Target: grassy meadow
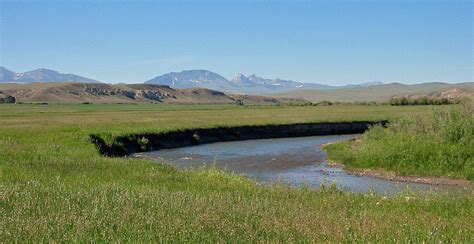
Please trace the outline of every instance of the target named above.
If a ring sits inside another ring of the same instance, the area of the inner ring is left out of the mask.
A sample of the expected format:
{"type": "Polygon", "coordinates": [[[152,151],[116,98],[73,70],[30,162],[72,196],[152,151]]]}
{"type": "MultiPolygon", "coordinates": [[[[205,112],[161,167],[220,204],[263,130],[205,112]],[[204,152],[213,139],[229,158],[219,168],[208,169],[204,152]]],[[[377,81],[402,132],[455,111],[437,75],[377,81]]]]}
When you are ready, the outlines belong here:
{"type": "Polygon", "coordinates": [[[308,122],[344,121],[396,119],[405,116],[429,116],[432,106],[312,106],[302,107],[280,106],[264,106],[248,107],[225,105],[91,104],[68,105],[64,104],[34,105],[28,104],[0,104],[0,236],[3,241],[93,240],[108,241],[130,240],[139,241],[183,241],[187,240],[250,241],[383,241],[422,242],[446,241],[467,242],[474,240],[474,194],[451,196],[439,194],[419,194],[407,193],[389,198],[370,194],[353,194],[326,187],[319,190],[309,189],[294,189],[279,185],[261,186],[245,178],[212,169],[185,171],[139,159],[113,158],[102,157],[88,139],[91,133],[113,136],[129,133],[167,131],[180,129],[222,126],[308,122]]]}

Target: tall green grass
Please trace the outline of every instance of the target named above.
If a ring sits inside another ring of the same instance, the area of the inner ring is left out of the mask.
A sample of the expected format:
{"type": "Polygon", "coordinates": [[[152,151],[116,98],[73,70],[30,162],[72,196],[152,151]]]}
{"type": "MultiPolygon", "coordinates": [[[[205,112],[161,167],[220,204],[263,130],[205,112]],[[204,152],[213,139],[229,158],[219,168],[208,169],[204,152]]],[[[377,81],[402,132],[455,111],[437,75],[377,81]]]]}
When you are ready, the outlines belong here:
{"type": "Polygon", "coordinates": [[[342,162],[350,167],[363,168],[382,168],[402,174],[433,176],[444,176],[474,180],[474,118],[468,107],[464,106],[444,107],[436,109],[432,108],[430,113],[411,116],[403,116],[392,121],[387,128],[375,126],[365,133],[360,140],[331,145],[327,148],[330,158],[342,162]]]}
{"type": "Polygon", "coordinates": [[[284,186],[261,186],[245,178],[215,170],[180,171],[173,167],[136,159],[102,157],[87,136],[92,133],[109,133],[113,135],[146,131],[166,131],[184,128],[232,125],[321,121],[380,120],[403,114],[423,114],[424,110],[417,107],[362,106],[300,107],[257,107],[251,108],[231,106],[89,105],[4,105],[0,106],[0,238],[1,242],[52,241],[128,241],[140,242],[163,241],[175,242],[190,241],[252,242],[265,241],[281,242],[310,241],[365,241],[433,242],[446,241],[469,242],[474,238],[474,200],[472,194],[450,197],[442,195],[417,195],[409,194],[387,198],[369,194],[352,194],[335,190],[292,189],[284,186]]]}

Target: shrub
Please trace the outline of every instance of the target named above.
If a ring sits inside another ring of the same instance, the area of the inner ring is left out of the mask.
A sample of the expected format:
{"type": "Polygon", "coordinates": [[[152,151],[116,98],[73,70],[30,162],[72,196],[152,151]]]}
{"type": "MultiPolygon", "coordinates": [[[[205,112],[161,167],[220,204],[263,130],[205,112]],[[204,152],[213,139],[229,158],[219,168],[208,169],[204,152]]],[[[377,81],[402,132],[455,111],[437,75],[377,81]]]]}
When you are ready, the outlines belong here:
{"type": "Polygon", "coordinates": [[[315,104],[318,106],[329,106],[333,104],[332,102],[328,101],[322,101],[315,104]]]}
{"type": "Polygon", "coordinates": [[[16,102],[16,98],[12,96],[8,96],[10,95],[3,97],[5,98],[0,98],[0,103],[14,103],[16,102]]]}
{"type": "Polygon", "coordinates": [[[446,98],[434,98],[424,97],[416,98],[398,97],[394,97],[390,99],[389,104],[395,106],[417,105],[440,105],[457,104],[461,102],[458,100],[450,100],[446,98]]]}

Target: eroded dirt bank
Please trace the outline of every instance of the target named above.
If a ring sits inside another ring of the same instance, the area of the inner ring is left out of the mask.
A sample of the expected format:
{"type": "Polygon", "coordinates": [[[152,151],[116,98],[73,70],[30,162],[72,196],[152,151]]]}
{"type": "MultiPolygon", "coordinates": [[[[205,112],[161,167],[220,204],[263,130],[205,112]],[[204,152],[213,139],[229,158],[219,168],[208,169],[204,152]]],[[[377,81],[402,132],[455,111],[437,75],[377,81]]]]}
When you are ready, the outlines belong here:
{"type": "Polygon", "coordinates": [[[113,138],[110,143],[106,143],[102,136],[96,134],[90,135],[91,140],[96,146],[102,155],[109,156],[125,156],[132,153],[188,146],[214,142],[277,138],[328,135],[353,134],[363,133],[371,126],[377,124],[385,125],[388,121],[380,121],[376,122],[370,121],[360,121],[358,122],[342,122],[320,123],[306,123],[279,125],[265,125],[211,128],[197,129],[188,129],[180,131],[173,131],[165,133],[147,133],[126,135],[113,138]]]}

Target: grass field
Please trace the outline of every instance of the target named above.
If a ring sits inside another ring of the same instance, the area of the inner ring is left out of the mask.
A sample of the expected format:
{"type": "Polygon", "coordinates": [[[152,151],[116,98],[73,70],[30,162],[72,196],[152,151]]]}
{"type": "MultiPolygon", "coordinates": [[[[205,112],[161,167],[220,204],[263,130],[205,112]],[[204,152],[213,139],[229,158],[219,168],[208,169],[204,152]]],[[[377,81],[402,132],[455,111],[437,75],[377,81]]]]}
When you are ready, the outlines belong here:
{"type": "Polygon", "coordinates": [[[253,241],[262,240],[285,241],[305,240],[412,241],[428,241],[453,240],[459,242],[470,242],[474,237],[474,217],[473,194],[450,197],[438,194],[420,195],[407,194],[389,198],[372,195],[359,195],[340,192],[329,187],[321,190],[293,189],[282,186],[260,186],[244,178],[214,170],[180,171],[172,167],[135,159],[101,157],[89,141],[88,134],[95,133],[112,136],[126,133],[166,131],[187,128],[197,128],[227,125],[276,124],[300,122],[372,120],[391,119],[405,115],[421,115],[430,111],[431,107],[352,106],[265,107],[157,105],[30,105],[0,105],[0,164],[1,184],[0,193],[1,239],[6,242],[28,240],[133,240],[144,241],[157,240],[168,241],[191,240],[253,241]]]}

